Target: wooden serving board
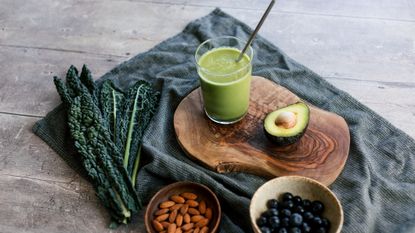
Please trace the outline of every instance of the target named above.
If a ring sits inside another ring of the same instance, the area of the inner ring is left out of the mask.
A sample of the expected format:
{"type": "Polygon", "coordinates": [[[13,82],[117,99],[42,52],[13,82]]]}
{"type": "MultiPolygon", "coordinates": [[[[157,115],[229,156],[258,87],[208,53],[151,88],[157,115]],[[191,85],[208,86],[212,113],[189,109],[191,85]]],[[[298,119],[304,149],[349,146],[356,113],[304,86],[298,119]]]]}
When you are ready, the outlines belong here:
{"type": "Polygon", "coordinates": [[[336,114],[325,111],[310,105],[310,122],[304,136],[295,144],[279,148],[266,138],[263,127],[263,121],[267,113],[300,100],[297,96],[285,88],[261,77],[253,77],[251,88],[250,106],[247,115],[239,122],[232,125],[219,125],[209,120],[204,114],[201,97],[200,88],[196,89],[183,99],[177,108],[174,115],[174,125],[177,138],[179,143],[185,152],[192,158],[199,161],[204,165],[220,173],[243,171],[263,176],[270,177],[289,175],[300,175],[315,179],[326,185],[331,184],[340,174],[348,157],[350,141],[349,129],[344,119],[336,114]]]}

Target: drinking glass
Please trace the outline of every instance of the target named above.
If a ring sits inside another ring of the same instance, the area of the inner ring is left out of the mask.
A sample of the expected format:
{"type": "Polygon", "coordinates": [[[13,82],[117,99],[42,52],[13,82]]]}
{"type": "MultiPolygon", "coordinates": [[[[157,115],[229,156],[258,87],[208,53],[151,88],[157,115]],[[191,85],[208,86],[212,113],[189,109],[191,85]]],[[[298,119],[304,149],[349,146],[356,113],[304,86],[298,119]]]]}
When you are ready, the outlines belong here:
{"type": "Polygon", "coordinates": [[[228,36],[224,36],[207,40],[200,44],[196,50],[195,57],[200,83],[204,110],[208,118],[217,123],[222,124],[231,124],[239,121],[246,115],[249,106],[249,102],[252,67],[253,50],[250,46],[243,55],[240,61],[236,62],[237,59],[246,42],[236,37],[228,36]]]}

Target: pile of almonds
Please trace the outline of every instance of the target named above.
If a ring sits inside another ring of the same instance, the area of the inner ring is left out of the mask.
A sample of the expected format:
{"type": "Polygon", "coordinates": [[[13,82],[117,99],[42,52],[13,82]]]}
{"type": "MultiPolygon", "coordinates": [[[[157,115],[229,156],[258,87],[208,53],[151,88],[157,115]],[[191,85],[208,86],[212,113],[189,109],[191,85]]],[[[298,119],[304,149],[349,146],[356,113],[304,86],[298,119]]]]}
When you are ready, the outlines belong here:
{"type": "Polygon", "coordinates": [[[162,202],[159,206],[159,210],[155,212],[154,220],[152,222],[154,228],[157,232],[164,233],[205,233],[209,232],[208,224],[212,217],[212,209],[206,206],[206,202],[203,200],[197,201],[198,196],[196,194],[189,192],[185,192],[178,195],[174,195],[170,196],[168,201],[162,202]]]}

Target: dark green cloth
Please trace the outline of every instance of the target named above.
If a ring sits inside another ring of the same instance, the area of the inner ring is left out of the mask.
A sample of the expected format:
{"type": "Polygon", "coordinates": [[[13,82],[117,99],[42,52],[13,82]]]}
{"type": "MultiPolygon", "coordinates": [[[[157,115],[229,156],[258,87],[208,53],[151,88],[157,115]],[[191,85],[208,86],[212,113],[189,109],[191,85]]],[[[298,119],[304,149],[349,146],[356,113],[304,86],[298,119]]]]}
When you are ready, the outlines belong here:
{"type": "MultiPolygon", "coordinates": [[[[253,73],[270,79],[289,89],[305,100],[321,108],[338,114],[345,118],[350,128],[351,138],[350,154],[343,171],[340,176],[331,186],[343,205],[345,217],[343,232],[415,232],[415,143],[413,139],[344,92],[334,87],[319,76],[287,56],[280,49],[258,36],[253,45],[255,53],[253,64],[253,73]]],[[[173,114],[181,99],[199,85],[193,54],[198,44],[209,38],[225,35],[231,35],[246,39],[252,30],[246,25],[218,9],[208,15],[192,22],[179,34],[161,43],[149,51],[138,55],[113,69],[99,80],[112,79],[120,88],[126,88],[137,80],[142,79],[149,81],[161,91],[161,99],[159,108],[145,134],[143,143],[144,165],[139,172],[138,181],[138,194],[146,203],[155,192],[165,185],[175,181],[194,181],[207,185],[219,196],[223,210],[223,215],[220,232],[252,232],[249,217],[249,201],[254,192],[267,179],[244,173],[218,174],[206,169],[188,158],[182,150],[176,140],[173,124],[173,114]]],[[[58,107],[34,125],[33,131],[49,145],[76,170],[81,172],[65,122],[65,115],[62,107],[58,107]]]]}

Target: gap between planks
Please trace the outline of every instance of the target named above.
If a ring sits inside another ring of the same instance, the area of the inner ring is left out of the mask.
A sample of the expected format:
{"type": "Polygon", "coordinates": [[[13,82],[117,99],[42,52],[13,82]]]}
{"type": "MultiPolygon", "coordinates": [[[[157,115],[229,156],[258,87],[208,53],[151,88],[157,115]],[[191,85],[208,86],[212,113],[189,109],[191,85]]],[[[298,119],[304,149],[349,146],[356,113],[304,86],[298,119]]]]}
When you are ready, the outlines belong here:
{"type": "Polygon", "coordinates": [[[38,115],[28,114],[18,113],[6,112],[0,111],[0,115],[8,115],[22,117],[38,118],[40,119],[44,117],[46,117],[42,115],[38,115]]]}
{"type": "Polygon", "coordinates": [[[86,51],[69,49],[55,48],[42,47],[34,46],[17,45],[9,44],[0,44],[0,48],[1,47],[13,48],[26,49],[47,50],[52,51],[68,53],[73,53],[86,54],[100,56],[108,57],[125,58],[129,58],[129,56],[116,55],[112,54],[98,53],[88,52],[86,51]]]}
{"type": "MultiPolygon", "coordinates": [[[[71,179],[73,180],[67,181],[67,182],[50,179],[44,179],[36,178],[28,176],[24,176],[9,174],[2,174],[0,173],[1,176],[4,177],[10,177],[14,178],[31,180],[36,181],[45,182],[53,185],[53,183],[64,184],[66,185],[71,184],[71,183],[76,181],[76,179],[71,179]]],[[[79,183],[81,182],[78,182],[79,186],[84,188],[88,188],[89,191],[90,185],[79,183]]]]}

